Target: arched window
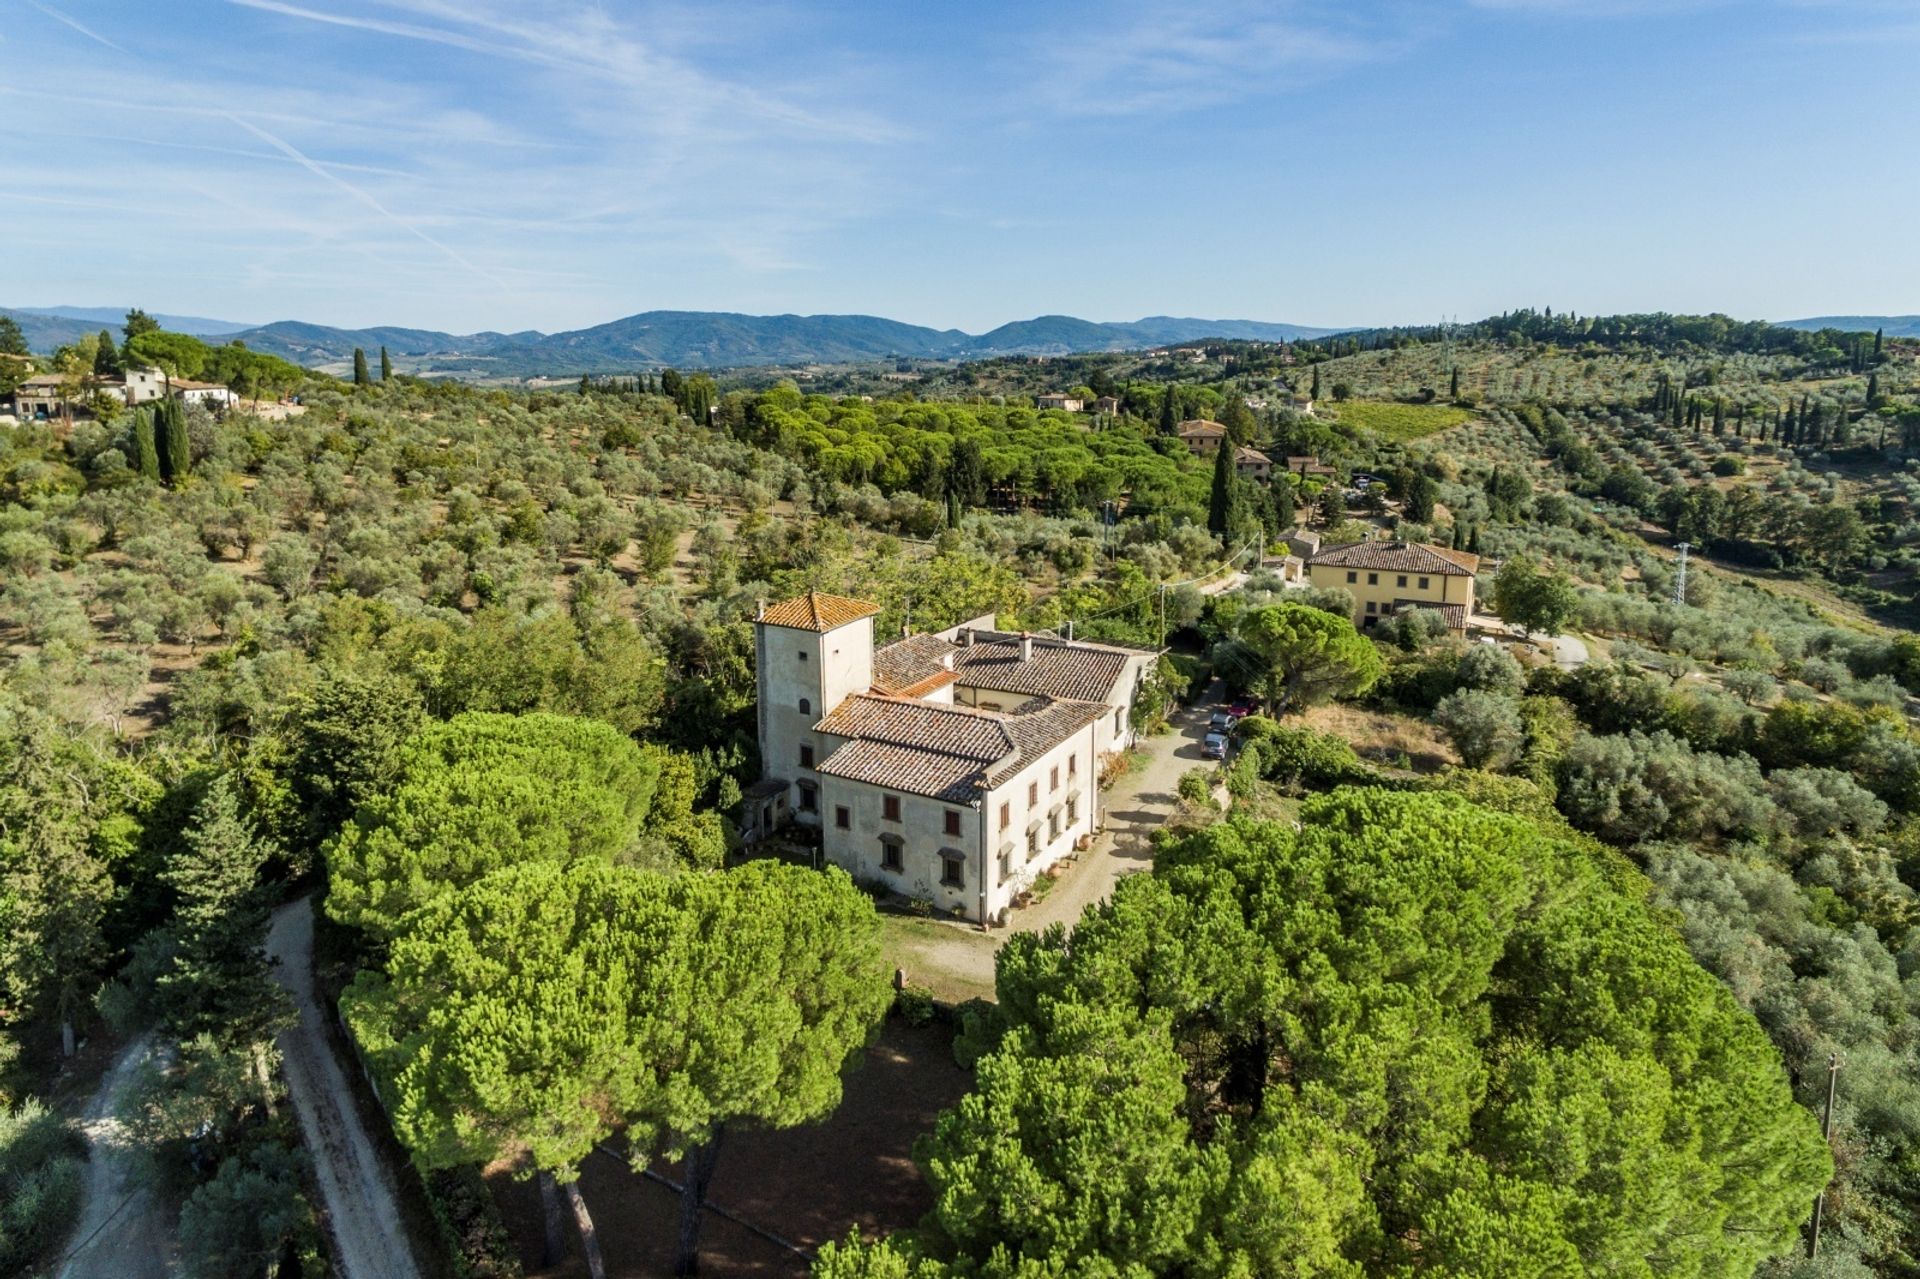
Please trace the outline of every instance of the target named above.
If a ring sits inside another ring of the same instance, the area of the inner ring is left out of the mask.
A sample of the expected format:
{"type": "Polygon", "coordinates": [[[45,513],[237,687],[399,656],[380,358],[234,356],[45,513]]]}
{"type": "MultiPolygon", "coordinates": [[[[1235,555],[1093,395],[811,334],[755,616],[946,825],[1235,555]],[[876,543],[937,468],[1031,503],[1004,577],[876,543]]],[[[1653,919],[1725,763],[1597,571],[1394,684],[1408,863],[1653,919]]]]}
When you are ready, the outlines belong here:
{"type": "Polygon", "coordinates": [[[805,698],[799,699],[798,708],[799,712],[803,714],[811,714],[811,708],[810,700],[805,698]]]}

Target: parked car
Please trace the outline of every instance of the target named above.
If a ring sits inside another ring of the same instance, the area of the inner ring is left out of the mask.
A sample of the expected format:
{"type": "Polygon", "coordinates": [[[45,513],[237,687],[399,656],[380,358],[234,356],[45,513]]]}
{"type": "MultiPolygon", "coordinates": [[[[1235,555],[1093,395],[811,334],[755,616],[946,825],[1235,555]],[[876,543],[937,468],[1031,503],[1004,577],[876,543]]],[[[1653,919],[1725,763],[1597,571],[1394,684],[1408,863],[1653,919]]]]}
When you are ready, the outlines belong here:
{"type": "Polygon", "coordinates": [[[1242,700],[1232,704],[1229,709],[1236,722],[1250,715],[1258,713],[1258,707],[1254,702],[1242,700]]]}
{"type": "Polygon", "coordinates": [[[1209,733],[1215,733],[1226,734],[1231,733],[1237,722],[1238,717],[1234,715],[1232,711],[1223,708],[1214,710],[1209,722],[1209,733]]]}
{"type": "Polygon", "coordinates": [[[1210,731],[1205,738],[1203,750],[1208,758],[1225,760],[1230,739],[1227,733],[1218,731],[1210,731]]]}

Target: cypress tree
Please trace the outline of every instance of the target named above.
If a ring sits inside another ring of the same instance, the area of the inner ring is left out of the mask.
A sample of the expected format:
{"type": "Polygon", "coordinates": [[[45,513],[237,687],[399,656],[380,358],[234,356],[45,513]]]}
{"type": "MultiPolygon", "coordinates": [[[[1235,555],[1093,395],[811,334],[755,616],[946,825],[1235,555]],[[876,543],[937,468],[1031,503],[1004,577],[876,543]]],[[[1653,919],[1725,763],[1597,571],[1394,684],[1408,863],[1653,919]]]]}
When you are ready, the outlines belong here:
{"type": "Polygon", "coordinates": [[[1875,410],[1879,403],[1879,396],[1878,373],[1876,369],[1869,373],[1866,395],[1866,406],[1869,411],[1875,410]]]}
{"type": "Polygon", "coordinates": [[[1480,526],[1476,524],[1471,527],[1466,550],[1470,553],[1477,555],[1481,552],[1480,526]]]}
{"type": "Polygon", "coordinates": [[[159,455],[156,440],[156,431],[153,410],[143,407],[133,414],[133,439],[136,468],[141,475],[157,482],[161,479],[159,455]]]}
{"type": "Polygon", "coordinates": [[[1459,370],[1456,366],[1451,373],[1449,398],[1457,401],[1460,394],[1460,377],[1459,370]]]}
{"type": "Polygon", "coordinates": [[[1178,430],[1179,413],[1175,386],[1170,384],[1166,389],[1162,402],[1159,427],[1162,435],[1174,435],[1178,430]]]}
{"type": "Polygon", "coordinates": [[[1321,386],[1320,367],[1317,362],[1313,367],[1310,395],[1310,400],[1317,401],[1321,398],[1321,386]]]}
{"type": "Polygon", "coordinates": [[[947,511],[946,520],[948,528],[958,529],[962,520],[962,513],[958,493],[950,488],[947,494],[947,511]]]}
{"type": "Polygon", "coordinates": [[[1276,528],[1283,533],[1295,526],[1297,517],[1295,497],[1291,484],[1277,478],[1269,489],[1270,499],[1276,528]]]}
{"type": "Polygon", "coordinates": [[[1235,466],[1235,446],[1229,441],[1222,441],[1216,452],[1216,458],[1209,509],[1209,530],[1223,538],[1228,537],[1244,523],[1244,505],[1235,466]]]}
{"type": "Polygon", "coordinates": [[[353,384],[357,386],[365,386],[370,384],[370,380],[367,356],[363,348],[355,347],[353,354],[353,384]]]}
{"type": "Polygon", "coordinates": [[[155,438],[160,478],[170,487],[177,486],[190,471],[191,455],[184,408],[179,400],[167,396],[156,402],[154,410],[155,438]]]}
{"type": "Polygon", "coordinates": [[[1883,328],[1877,328],[1875,332],[1872,352],[1874,360],[1878,360],[1882,357],[1884,332],[1883,328]]]}
{"type": "Polygon", "coordinates": [[[383,344],[379,350],[381,382],[385,382],[391,380],[393,373],[392,365],[387,348],[383,344]]]}

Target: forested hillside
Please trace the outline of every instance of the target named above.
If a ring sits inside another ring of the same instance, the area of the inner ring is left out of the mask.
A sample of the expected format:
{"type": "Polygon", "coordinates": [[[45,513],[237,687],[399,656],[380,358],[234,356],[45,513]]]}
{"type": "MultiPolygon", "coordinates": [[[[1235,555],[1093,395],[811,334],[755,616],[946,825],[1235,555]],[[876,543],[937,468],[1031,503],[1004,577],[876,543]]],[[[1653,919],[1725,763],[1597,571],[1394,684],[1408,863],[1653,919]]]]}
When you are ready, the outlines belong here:
{"type": "MultiPolygon", "coordinates": [[[[752,619],[758,602],[813,588],[876,601],[878,636],[996,612],[1005,626],[1168,645],[1142,723],[1218,681],[1269,710],[1242,723],[1230,758],[1183,781],[1154,864],[1068,933],[1026,937],[1001,952],[997,1001],[957,1016],[973,1092],[931,1127],[919,1157],[934,1212],[822,1257],[823,1275],[1590,1273],[1920,1275],[1920,749],[1912,730],[1919,436],[1912,345],[1871,334],[1791,334],[1680,316],[1583,320],[1525,313],[1460,331],[1211,346],[1199,363],[1122,352],[1035,364],[988,360],[871,400],[663,373],[532,395],[369,376],[361,386],[310,376],[273,414],[96,410],[0,434],[0,1026],[7,1111],[0,1148],[7,1270],[55,1255],[77,1192],[70,1133],[26,1098],[72,1101],[70,1055],[150,1035],[173,1050],[141,1087],[138,1117],[195,1264],[323,1250],[273,1044],[288,1012],[260,949],[269,905],[314,896],[322,988],[339,1001],[426,1184],[450,1200],[488,1162],[576,1191],[583,1155],[610,1139],[711,1170],[725,1132],[818,1122],[840,1103],[844,1066],[885,1014],[895,920],[845,876],[741,858],[731,821],[756,779],[752,619]],[[1291,586],[1250,557],[1303,525],[1333,541],[1391,535],[1481,554],[1480,599],[1514,628],[1471,643],[1420,611],[1356,632],[1346,591],[1291,586]],[[1314,453],[1327,468],[1260,482],[1188,449],[1177,429],[1197,417],[1277,459],[1314,453]],[[1004,385],[1113,394],[1115,412],[1036,411],[1004,385]],[[1821,1260],[1804,1261],[1803,1217],[1832,1172],[1821,1260]],[[1817,1131],[1830,1053],[1842,1063],[1831,1155],[1817,1131]]],[[[220,351],[152,334],[146,351],[220,351]]]]}

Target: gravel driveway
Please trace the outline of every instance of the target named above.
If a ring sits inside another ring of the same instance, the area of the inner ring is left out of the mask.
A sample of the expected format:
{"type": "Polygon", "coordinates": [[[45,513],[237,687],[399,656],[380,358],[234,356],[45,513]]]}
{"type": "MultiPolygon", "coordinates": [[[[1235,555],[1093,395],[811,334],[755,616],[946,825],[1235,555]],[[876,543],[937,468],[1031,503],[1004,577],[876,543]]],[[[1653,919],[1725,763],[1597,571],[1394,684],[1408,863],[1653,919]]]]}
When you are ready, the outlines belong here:
{"type": "Polygon", "coordinates": [[[416,1279],[420,1273],[399,1213],[393,1184],[359,1115],[349,1083],[326,1033],[326,1012],[314,994],[311,975],[312,903],[304,898],[277,909],[268,938],[268,953],[276,960],[275,977],[294,999],[299,1022],[280,1037],[286,1079],[305,1143],[314,1165],[330,1235],[343,1279],[416,1279]]]}

